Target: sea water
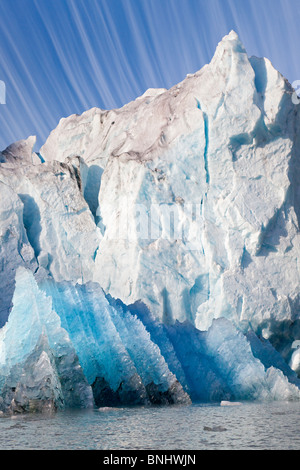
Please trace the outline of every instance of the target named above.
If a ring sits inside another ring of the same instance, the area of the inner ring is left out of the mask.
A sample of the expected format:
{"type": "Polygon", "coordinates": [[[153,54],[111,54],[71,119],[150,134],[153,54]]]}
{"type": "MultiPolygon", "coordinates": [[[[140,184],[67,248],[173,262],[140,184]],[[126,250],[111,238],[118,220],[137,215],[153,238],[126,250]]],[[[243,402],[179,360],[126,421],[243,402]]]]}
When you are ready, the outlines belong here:
{"type": "Polygon", "coordinates": [[[248,402],[230,406],[194,404],[189,406],[118,408],[103,408],[91,410],[65,411],[49,415],[45,414],[20,415],[0,418],[0,450],[13,449],[56,450],[98,450],[249,450],[300,450],[300,402],[282,402],[252,403],[248,402]]]}

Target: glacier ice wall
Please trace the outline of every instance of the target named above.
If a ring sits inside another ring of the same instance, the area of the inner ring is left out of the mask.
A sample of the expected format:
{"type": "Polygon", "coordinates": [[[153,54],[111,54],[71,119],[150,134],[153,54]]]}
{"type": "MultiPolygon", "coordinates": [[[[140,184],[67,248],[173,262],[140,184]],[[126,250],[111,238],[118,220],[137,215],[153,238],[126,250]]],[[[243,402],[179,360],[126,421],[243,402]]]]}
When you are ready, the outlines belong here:
{"type": "Polygon", "coordinates": [[[42,315],[41,325],[53,314],[67,336],[72,352],[66,354],[66,370],[73,370],[77,361],[95,403],[132,403],[185,402],[191,400],[208,400],[280,397],[297,395],[299,367],[300,311],[299,282],[300,152],[298,107],[292,102],[292,87],[267,59],[248,56],[237,35],[233,31],[219,43],[211,62],[170,89],[150,89],[134,101],[118,109],[107,111],[96,108],[62,119],[39,151],[34,152],[35,136],[13,144],[0,153],[0,325],[2,364],[3,389],[10,407],[38,407],[35,394],[40,386],[45,406],[65,406],[71,399],[62,387],[61,375],[51,334],[25,321],[26,329],[19,331],[16,320],[27,314],[19,300],[27,281],[38,309],[29,315],[42,315]],[[3,351],[13,337],[13,327],[20,342],[23,334],[33,341],[11,352],[16,361],[13,369],[3,351]],[[47,315],[39,312],[46,303],[44,293],[52,306],[47,315]],[[32,386],[25,382],[24,370],[30,371],[32,386]],[[233,360],[239,356],[239,367],[233,360]]]}
{"type": "Polygon", "coordinates": [[[64,162],[78,155],[85,161],[80,163],[84,173],[84,194],[88,194],[102,237],[97,251],[92,279],[100,284],[106,292],[128,304],[140,299],[165,323],[188,320],[201,329],[207,329],[214,318],[226,317],[245,332],[251,328],[271,341],[288,362],[291,358],[293,341],[299,339],[299,217],[300,213],[299,130],[299,113],[291,98],[293,91],[289,83],[265,58],[249,57],[236,34],[232,31],[220,42],[210,63],[169,90],[148,90],[140,97],[120,109],[107,111],[94,108],[79,116],[75,115],[61,120],[42,148],[41,153],[46,161],[58,160],[64,162]]]}
{"type": "Polygon", "coordinates": [[[0,277],[1,284],[0,297],[0,327],[6,322],[11,306],[12,297],[14,289],[16,269],[20,266],[28,267],[40,278],[49,276],[58,280],[68,280],[84,282],[92,279],[95,253],[98,247],[101,234],[99,229],[95,227],[94,218],[81,192],[81,178],[76,166],[77,160],[71,165],[55,162],[41,164],[30,162],[25,158],[13,157],[11,152],[26,148],[27,153],[32,151],[32,141],[30,140],[13,145],[9,153],[10,158],[1,164],[0,173],[0,232],[1,242],[0,246],[1,254],[0,277]]]}
{"type": "Polygon", "coordinates": [[[166,325],[158,321],[144,304],[140,302],[127,306],[118,300],[106,295],[98,284],[91,282],[81,285],[65,281],[61,283],[46,278],[37,283],[32,272],[25,268],[18,268],[12,310],[7,323],[0,331],[0,411],[15,413],[53,410],[78,407],[136,405],[188,404],[192,401],[217,402],[224,400],[300,400],[300,378],[286,365],[282,367],[282,358],[268,342],[266,346],[252,331],[251,341],[226,318],[215,319],[207,331],[200,331],[189,322],[166,325]]]}

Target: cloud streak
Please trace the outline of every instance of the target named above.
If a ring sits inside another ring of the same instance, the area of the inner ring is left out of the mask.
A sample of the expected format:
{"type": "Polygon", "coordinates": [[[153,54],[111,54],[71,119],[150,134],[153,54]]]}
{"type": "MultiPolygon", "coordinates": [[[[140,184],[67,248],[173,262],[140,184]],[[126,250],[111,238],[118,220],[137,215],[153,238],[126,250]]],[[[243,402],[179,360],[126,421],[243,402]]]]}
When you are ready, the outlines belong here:
{"type": "Polygon", "coordinates": [[[300,5],[299,0],[85,0],[0,0],[0,79],[6,83],[6,105],[0,105],[0,150],[12,142],[33,134],[37,136],[37,147],[41,146],[60,118],[97,106],[106,109],[119,107],[134,99],[150,87],[163,87],[168,88],[184,79],[187,73],[195,72],[211,59],[217,44],[231,29],[236,30],[250,55],[265,56],[271,60],[276,68],[292,82],[300,77],[298,56],[300,5]]]}

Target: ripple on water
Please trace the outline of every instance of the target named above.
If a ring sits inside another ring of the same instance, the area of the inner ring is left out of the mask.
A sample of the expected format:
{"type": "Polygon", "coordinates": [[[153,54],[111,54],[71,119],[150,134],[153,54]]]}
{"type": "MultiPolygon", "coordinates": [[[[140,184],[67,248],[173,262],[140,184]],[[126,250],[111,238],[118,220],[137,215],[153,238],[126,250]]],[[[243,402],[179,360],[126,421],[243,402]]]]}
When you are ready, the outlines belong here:
{"type": "Polygon", "coordinates": [[[194,405],[177,407],[121,408],[95,410],[67,411],[48,416],[41,415],[19,416],[12,418],[0,416],[0,449],[71,449],[141,450],[242,449],[300,449],[299,427],[300,417],[300,402],[273,402],[268,404],[243,403],[238,406],[194,405]]]}

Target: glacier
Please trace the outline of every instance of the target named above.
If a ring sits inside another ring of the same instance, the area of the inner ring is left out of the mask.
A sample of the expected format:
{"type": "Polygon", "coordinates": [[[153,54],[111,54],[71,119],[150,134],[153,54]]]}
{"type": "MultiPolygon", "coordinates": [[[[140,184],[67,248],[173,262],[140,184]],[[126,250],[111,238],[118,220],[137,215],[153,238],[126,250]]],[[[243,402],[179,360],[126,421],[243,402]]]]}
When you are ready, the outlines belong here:
{"type": "Polygon", "coordinates": [[[52,308],[51,302],[39,288],[31,271],[21,267],[16,272],[16,286],[13,298],[13,307],[8,321],[0,331],[0,386],[2,390],[0,404],[4,411],[18,412],[60,409],[66,407],[89,407],[93,405],[93,399],[92,392],[81,367],[75,350],[66,331],[61,326],[60,318],[52,308]]]}
{"type": "Polygon", "coordinates": [[[166,325],[158,321],[144,304],[140,302],[127,306],[117,299],[105,294],[100,285],[92,282],[83,285],[46,279],[38,283],[29,269],[21,267],[17,269],[12,311],[5,326],[0,330],[0,412],[5,413],[16,413],[59,410],[67,408],[85,408],[130,405],[187,405],[193,402],[235,402],[239,400],[300,400],[300,380],[269,343],[265,348],[262,342],[252,331],[250,340],[226,318],[215,319],[207,331],[201,331],[189,322],[166,325]]]}
{"type": "Polygon", "coordinates": [[[236,33],[232,30],[218,45],[211,62],[170,89],[149,89],[141,96],[119,109],[107,110],[96,108],[61,119],[40,150],[35,152],[36,137],[32,136],[12,144],[0,154],[0,411],[17,412],[74,407],[169,404],[187,404],[194,401],[223,402],[250,400],[299,399],[300,349],[299,243],[300,193],[300,125],[298,107],[292,100],[293,88],[266,58],[249,57],[236,33]]]}

